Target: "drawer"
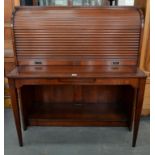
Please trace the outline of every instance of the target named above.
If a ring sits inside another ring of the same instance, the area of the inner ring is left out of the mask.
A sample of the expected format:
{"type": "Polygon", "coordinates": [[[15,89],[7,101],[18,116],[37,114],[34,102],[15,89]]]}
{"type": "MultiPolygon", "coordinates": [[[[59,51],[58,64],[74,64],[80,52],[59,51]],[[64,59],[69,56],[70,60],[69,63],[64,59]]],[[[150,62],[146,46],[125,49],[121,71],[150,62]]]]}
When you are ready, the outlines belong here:
{"type": "Polygon", "coordinates": [[[73,84],[77,83],[81,83],[85,84],[88,83],[92,84],[96,82],[96,79],[94,78],[62,78],[58,79],[58,82],[61,83],[75,83],[73,84]]]}
{"type": "Polygon", "coordinates": [[[18,71],[20,72],[20,74],[32,75],[33,74],[35,76],[42,76],[47,77],[45,76],[52,77],[57,77],[55,78],[62,77],[73,77],[77,78],[82,77],[105,77],[107,73],[116,73],[118,77],[120,74],[121,73],[133,73],[137,71],[137,67],[135,66],[21,66],[18,71]]]}
{"type": "Polygon", "coordinates": [[[133,65],[133,66],[137,65],[137,59],[131,58],[131,59],[126,58],[124,59],[85,59],[81,60],[75,59],[19,59],[18,62],[19,65],[110,65],[115,66],[122,65],[120,66],[125,65],[133,65]]]}

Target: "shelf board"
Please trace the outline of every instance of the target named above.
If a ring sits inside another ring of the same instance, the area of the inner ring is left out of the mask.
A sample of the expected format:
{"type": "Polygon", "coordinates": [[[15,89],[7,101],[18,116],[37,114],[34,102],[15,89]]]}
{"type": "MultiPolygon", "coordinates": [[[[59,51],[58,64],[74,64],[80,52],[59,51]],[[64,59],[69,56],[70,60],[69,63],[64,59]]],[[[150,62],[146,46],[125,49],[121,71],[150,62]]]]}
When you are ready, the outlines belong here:
{"type": "Polygon", "coordinates": [[[106,126],[111,124],[111,126],[127,126],[127,116],[123,107],[120,103],[85,103],[81,104],[81,103],[77,104],[73,103],[37,103],[33,104],[33,107],[31,107],[32,111],[30,112],[28,121],[29,125],[48,125],[69,126],[73,126],[84,125],[88,126],[92,125],[101,126],[106,126]]]}

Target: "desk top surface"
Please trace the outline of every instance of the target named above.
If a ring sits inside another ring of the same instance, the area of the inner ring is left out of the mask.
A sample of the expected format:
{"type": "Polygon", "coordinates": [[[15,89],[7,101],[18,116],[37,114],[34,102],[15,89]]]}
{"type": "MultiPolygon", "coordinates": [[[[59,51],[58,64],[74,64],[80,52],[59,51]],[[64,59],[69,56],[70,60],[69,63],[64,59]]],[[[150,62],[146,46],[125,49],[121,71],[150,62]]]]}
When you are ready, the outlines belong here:
{"type": "Polygon", "coordinates": [[[142,78],[147,76],[139,69],[138,68],[136,69],[129,67],[132,69],[130,70],[129,71],[127,66],[114,67],[104,66],[19,66],[21,67],[16,67],[6,76],[9,78],[69,78],[73,77],[80,78],[89,78],[94,77],[99,78],[118,77],[122,78],[135,77],[142,78]],[[127,72],[124,71],[127,70],[127,72]]]}

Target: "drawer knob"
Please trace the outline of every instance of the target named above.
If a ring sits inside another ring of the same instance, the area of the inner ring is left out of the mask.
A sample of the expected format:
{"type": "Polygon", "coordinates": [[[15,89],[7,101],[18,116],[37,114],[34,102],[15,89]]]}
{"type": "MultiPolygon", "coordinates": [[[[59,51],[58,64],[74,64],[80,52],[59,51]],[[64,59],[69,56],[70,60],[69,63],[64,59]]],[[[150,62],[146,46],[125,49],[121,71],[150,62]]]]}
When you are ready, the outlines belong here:
{"type": "Polygon", "coordinates": [[[39,65],[37,64],[42,64],[42,62],[40,61],[35,61],[35,64],[39,65]]]}
{"type": "Polygon", "coordinates": [[[113,63],[112,61],[113,65],[119,65],[119,61],[113,61],[113,63]]]}
{"type": "Polygon", "coordinates": [[[74,73],[70,75],[73,77],[75,77],[79,75],[75,73],[74,73]]]}

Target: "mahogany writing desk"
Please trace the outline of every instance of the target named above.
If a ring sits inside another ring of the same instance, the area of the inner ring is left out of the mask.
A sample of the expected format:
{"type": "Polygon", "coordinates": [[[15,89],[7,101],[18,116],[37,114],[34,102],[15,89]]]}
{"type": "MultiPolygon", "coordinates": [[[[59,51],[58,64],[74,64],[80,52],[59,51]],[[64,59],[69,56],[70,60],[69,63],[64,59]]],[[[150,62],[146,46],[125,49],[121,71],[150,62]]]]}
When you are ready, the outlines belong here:
{"type": "Polygon", "coordinates": [[[127,126],[131,131],[134,122],[133,141],[132,145],[135,146],[136,142],[142,106],[146,75],[138,68],[140,53],[143,23],[143,17],[140,10],[132,7],[122,8],[91,8],[69,7],[17,7],[13,17],[13,40],[17,66],[8,74],[13,110],[20,146],[23,146],[20,116],[21,111],[24,130],[29,126],[111,126],[127,126]]]}

